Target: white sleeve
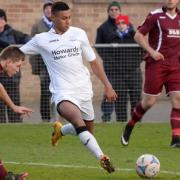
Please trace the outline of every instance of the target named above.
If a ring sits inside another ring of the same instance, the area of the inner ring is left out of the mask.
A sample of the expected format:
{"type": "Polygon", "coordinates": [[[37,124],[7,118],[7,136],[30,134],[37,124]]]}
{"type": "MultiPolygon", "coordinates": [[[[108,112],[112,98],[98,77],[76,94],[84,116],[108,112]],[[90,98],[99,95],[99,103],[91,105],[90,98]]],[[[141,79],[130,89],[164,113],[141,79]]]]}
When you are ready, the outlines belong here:
{"type": "Polygon", "coordinates": [[[39,51],[38,44],[37,43],[36,36],[34,37],[20,48],[21,51],[25,54],[29,55],[33,55],[40,54],[39,51]]]}
{"type": "Polygon", "coordinates": [[[96,56],[93,49],[92,48],[90,44],[87,36],[85,32],[83,30],[82,43],[82,47],[81,45],[83,56],[88,61],[92,61],[96,59],[96,56]]]}

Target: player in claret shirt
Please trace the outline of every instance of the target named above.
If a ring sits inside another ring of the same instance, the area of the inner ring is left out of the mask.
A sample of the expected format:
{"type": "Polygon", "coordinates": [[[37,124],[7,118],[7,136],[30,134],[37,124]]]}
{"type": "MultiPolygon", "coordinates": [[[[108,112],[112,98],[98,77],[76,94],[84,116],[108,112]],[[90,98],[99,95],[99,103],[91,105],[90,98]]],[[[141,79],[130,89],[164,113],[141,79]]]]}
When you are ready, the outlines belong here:
{"type": "Polygon", "coordinates": [[[129,120],[121,137],[121,143],[126,146],[128,145],[130,136],[135,125],[139,121],[140,121],[145,112],[154,105],[159,95],[161,94],[163,86],[165,87],[167,93],[171,99],[172,107],[170,118],[172,130],[172,137],[171,146],[180,148],[180,12],[178,9],[179,0],[165,0],[165,6],[150,13],[142,25],[138,27],[138,30],[135,35],[135,39],[147,52],[145,59],[146,63],[145,70],[145,74],[144,95],[141,101],[137,105],[134,109],[133,115],[131,120],[129,120]],[[145,37],[148,33],[148,43],[145,37]]]}
{"type": "MultiPolygon", "coordinates": [[[[3,50],[0,54],[0,73],[2,73],[6,74],[10,77],[11,77],[20,71],[21,66],[24,60],[25,56],[19,49],[18,47],[13,46],[9,46],[3,49],[3,50]]],[[[29,116],[32,111],[31,109],[21,106],[19,106],[15,104],[7,93],[7,92],[4,87],[0,81],[0,100],[1,100],[16,113],[23,115],[27,115],[29,116]]]]}
{"type": "MultiPolygon", "coordinates": [[[[2,52],[0,54],[0,73],[2,73],[6,74],[10,77],[11,77],[20,71],[21,66],[24,60],[25,56],[19,49],[18,47],[13,46],[9,46],[5,48],[4,48],[2,52]]],[[[29,116],[32,111],[31,109],[21,106],[16,105],[11,99],[4,87],[0,82],[0,100],[4,101],[5,104],[9,107],[15,112],[22,115],[27,115],[29,116]]],[[[15,174],[12,172],[8,172],[4,166],[0,158],[0,180],[25,180],[25,179],[28,175],[28,173],[26,172],[19,174],[15,174]]]]}
{"type": "Polygon", "coordinates": [[[52,101],[56,104],[58,112],[70,123],[62,126],[61,122],[55,122],[53,135],[52,136],[52,145],[55,146],[60,138],[68,134],[79,136],[80,140],[100,161],[102,167],[110,173],[114,171],[114,167],[112,165],[108,156],[104,155],[95,138],[93,135],[93,126],[94,112],[92,104],[92,86],[88,69],[84,65],[82,56],[89,62],[93,71],[102,82],[105,88],[105,93],[108,101],[112,101],[116,100],[117,96],[106,76],[102,67],[96,59],[95,54],[89,43],[86,33],[82,29],[70,26],[71,16],[71,12],[69,7],[65,2],[58,1],[53,4],[52,9],[52,16],[51,18],[55,26],[48,32],[41,33],[36,35],[25,45],[20,48],[26,54],[38,54],[40,53],[47,67],[50,78],[50,90],[52,94],[52,101]]]}

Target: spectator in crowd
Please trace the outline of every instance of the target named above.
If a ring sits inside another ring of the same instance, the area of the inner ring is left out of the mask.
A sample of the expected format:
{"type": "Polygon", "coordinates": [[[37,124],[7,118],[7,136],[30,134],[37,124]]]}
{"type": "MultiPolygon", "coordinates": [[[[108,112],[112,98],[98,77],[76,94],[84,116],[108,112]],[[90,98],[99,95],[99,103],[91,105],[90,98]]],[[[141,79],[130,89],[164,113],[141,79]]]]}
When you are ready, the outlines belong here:
{"type": "MultiPolygon", "coordinates": [[[[115,20],[117,17],[121,12],[121,10],[119,2],[115,1],[112,1],[108,6],[107,11],[108,15],[108,19],[97,29],[96,44],[103,44],[112,43],[112,38],[115,33],[117,28],[115,22],[115,20]]],[[[113,77],[112,76],[112,71],[113,71],[112,67],[113,65],[111,61],[113,56],[113,48],[106,47],[95,48],[102,59],[104,68],[107,76],[110,82],[112,82],[113,77]]],[[[102,115],[102,120],[105,122],[110,121],[112,112],[113,112],[114,108],[114,103],[112,102],[107,102],[105,97],[104,97],[101,105],[102,115]]]]}
{"type": "MultiPolygon", "coordinates": [[[[23,44],[27,42],[30,39],[28,35],[14,29],[9,25],[7,23],[7,19],[6,12],[2,9],[0,9],[0,41],[2,42],[0,46],[1,50],[5,47],[11,44],[23,44]]],[[[11,77],[9,77],[6,75],[2,73],[0,75],[0,82],[3,84],[12,100],[13,100],[15,104],[20,105],[20,80],[21,74],[19,71],[15,76],[11,77]]],[[[14,112],[8,107],[6,106],[4,102],[0,102],[0,123],[5,123],[7,120],[8,117],[9,122],[22,122],[20,115],[14,112]]]]}
{"type": "Polygon", "coordinates": [[[133,112],[132,117],[126,125],[126,126],[121,137],[121,141],[122,145],[127,146],[129,143],[130,137],[137,122],[139,122],[144,115],[156,102],[164,87],[171,100],[171,104],[172,104],[170,117],[171,127],[172,128],[171,141],[170,146],[176,148],[180,148],[180,52],[180,12],[178,8],[179,0],[164,0],[164,6],[153,11],[149,13],[145,20],[141,26],[139,26],[134,38],[138,44],[144,48],[147,52],[145,59],[146,63],[145,68],[145,73],[144,94],[142,99],[135,107],[133,112]],[[148,40],[146,36],[146,35],[148,35],[148,40]]]}
{"type": "MultiPolygon", "coordinates": [[[[32,67],[32,74],[37,75],[39,76],[40,80],[40,90],[41,94],[40,101],[40,111],[41,117],[43,122],[49,122],[51,118],[50,98],[51,96],[49,89],[49,87],[50,79],[48,74],[47,69],[40,55],[30,56],[30,63],[32,67]]],[[[43,16],[37,23],[33,25],[31,32],[31,36],[33,37],[33,36],[42,32],[46,32],[49,31],[53,24],[51,20],[51,9],[53,2],[54,1],[48,1],[46,0],[43,5],[43,16]]]]}
{"type": "MultiPolygon", "coordinates": [[[[116,120],[119,121],[123,121],[121,122],[127,121],[128,117],[127,118],[128,110],[128,102],[130,99],[131,111],[132,112],[137,102],[141,99],[142,79],[140,64],[142,60],[142,48],[141,50],[138,46],[136,47],[132,47],[132,45],[128,46],[130,47],[117,47],[113,49],[113,53],[116,55],[111,57],[111,62],[113,65],[113,70],[111,75],[112,79],[112,84],[119,97],[115,103],[116,120]]],[[[112,36],[112,42],[114,43],[123,44],[133,44],[135,43],[134,38],[135,32],[133,28],[132,24],[129,23],[129,17],[125,15],[120,15],[116,18],[116,22],[117,28],[115,32],[112,36]]]]}
{"type": "MultiPolygon", "coordinates": [[[[115,24],[116,22],[117,27],[115,35],[115,40],[119,43],[135,43],[134,39],[135,31],[132,25],[129,21],[129,17],[126,15],[121,15],[123,14],[119,15],[115,20],[115,24]]],[[[114,38],[113,41],[114,42],[114,38]]]]}

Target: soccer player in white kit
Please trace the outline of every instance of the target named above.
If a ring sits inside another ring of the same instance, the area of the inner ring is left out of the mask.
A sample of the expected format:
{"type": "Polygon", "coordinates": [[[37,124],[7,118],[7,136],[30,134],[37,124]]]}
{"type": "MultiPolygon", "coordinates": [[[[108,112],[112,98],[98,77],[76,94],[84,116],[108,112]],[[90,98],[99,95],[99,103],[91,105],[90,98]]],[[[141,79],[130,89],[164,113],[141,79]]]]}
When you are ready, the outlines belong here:
{"type": "Polygon", "coordinates": [[[92,98],[93,94],[89,71],[83,64],[83,59],[86,59],[90,64],[93,71],[102,82],[105,88],[105,94],[107,98],[107,101],[116,101],[117,96],[106,76],[102,66],[96,59],[95,54],[89,43],[86,33],[82,29],[70,26],[71,16],[71,11],[68,5],[64,2],[58,1],[53,4],[52,9],[52,20],[55,26],[48,32],[44,32],[36,35],[30,41],[20,48],[25,54],[39,54],[42,56],[50,77],[50,90],[52,94],[52,101],[56,104],[58,112],[70,123],[63,126],[60,122],[55,122],[54,127],[54,131],[52,135],[52,145],[56,146],[59,139],[67,134],[78,135],[81,141],[95,156],[99,160],[102,167],[110,173],[114,171],[114,167],[112,165],[108,156],[103,153],[96,140],[93,134],[93,128],[94,112],[92,104],[92,98]]]}

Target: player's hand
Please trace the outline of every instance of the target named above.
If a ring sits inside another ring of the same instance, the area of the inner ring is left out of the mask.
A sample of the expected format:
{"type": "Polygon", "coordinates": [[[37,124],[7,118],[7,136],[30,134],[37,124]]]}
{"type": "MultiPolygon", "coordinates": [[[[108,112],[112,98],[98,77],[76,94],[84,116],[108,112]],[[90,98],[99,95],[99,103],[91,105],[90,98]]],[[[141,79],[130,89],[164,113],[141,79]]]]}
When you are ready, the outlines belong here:
{"type": "Polygon", "coordinates": [[[15,105],[14,109],[13,107],[14,112],[18,113],[22,115],[28,116],[29,118],[30,114],[31,113],[33,112],[32,109],[27,108],[22,106],[17,106],[15,105]]]}
{"type": "Polygon", "coordinates": [[[117,95],[113,88],[111,87],[107,88],[106,87],[105,92],[106,99],[108,102],[112,102],[116,100],[117,99],[117,95]]]}
{"type": "Polygon", "coordinates": [[[151,54],[151,56],[154,60],[159,61],[160,60],[164,61],[164,57],[162,53],[161,55],[161,53],[157,51],[153,51],[151,54]]]}

